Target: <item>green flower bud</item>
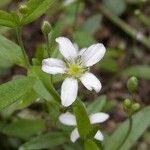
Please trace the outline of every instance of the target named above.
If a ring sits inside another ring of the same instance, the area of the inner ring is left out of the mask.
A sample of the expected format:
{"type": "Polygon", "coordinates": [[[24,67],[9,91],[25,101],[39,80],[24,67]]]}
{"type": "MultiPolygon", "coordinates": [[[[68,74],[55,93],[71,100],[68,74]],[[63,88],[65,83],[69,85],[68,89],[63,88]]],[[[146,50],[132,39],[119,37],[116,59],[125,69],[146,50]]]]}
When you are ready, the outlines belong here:
{"type": "Polygon", "coordinates": [[[48,21],[44,21],[42,25],[41,29],[43,33],[44,34],[48,35],[50,32],[52,28],[48,21]]]}
{"type": "Polygon", "coordinates": [[[138,82],[137,78],[133,76],[133,77],[130,78],[127,83],[128,90],[132,93],[135,93],[137,89],[138,85],[138,82]]]}
{"type": "Polygon", "coordinates": [[[134,103],[132,106],[132,111],[135,112],[139,110],[140,108],[140,104],[138,103],[134,103]]]}
{"type": "Polygon", "coordinates": [[[132,105],[132,101],[129,99],[125,99],[123,103],[123,107],[124,111],[128,114],[130,114],[132,105]]]}
{"type": "Polygon", "coordinates": [[[24,4],[22,4],[19,8],[19,12],[22,14],[26,14],[28,11],[28,7],[24,4]]]}

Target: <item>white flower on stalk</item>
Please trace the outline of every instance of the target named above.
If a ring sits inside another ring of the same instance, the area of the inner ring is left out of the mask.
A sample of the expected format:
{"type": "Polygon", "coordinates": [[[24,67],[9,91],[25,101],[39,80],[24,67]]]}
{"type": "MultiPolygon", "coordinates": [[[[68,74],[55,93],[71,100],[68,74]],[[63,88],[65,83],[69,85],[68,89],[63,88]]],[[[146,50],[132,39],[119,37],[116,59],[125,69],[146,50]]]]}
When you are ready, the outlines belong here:
{"type": "MultiPolygon", "coordinates": [[[[70,139],[73,143],[80,137],[78,130],[76,126],[77,125],[75,116],[69,112],[68,112],[61,114],[59,117],[60,122],[65,125],[71,126],[75,126],[75,129],[71,132],[70,139]]],[[[105,121],[109,118],[109,115],[105,113],[99,112],[94,114],[89,115],[90,123],[93,124],[101,123],[105,121]]],[[[103,135],[100,130],[98,130],[95,135],[94,138],[100,141],[103,141],[104,138],[103,135]]]]}
{"type": "Polygon", "coordinates": [[[85,87],[90,91],[94,90],[98,93],[101,89],[101,83],[94,74],[93,74],[89,72],[89,68],[94,65],[102,59],[104,55],[106,50],[103,44],[99,43],[91,45],[90,47],[82,49],[79,51],[76,46],[74,46],[68,38],[62,37],[56,38],[56,40],[58,44],[60,53],[64,56],[65,60],[64,61],[54,58],[48,58],[43,60],[42,63],[42,70],[47,73],[52,74],[58,74],[58,73],[67,75],[67,77],[62,84],[61,89],[61,102],[63,106],[67,107],[69,106],[76,100],[78,91],[78,80],[80,80],[85,87]]]}

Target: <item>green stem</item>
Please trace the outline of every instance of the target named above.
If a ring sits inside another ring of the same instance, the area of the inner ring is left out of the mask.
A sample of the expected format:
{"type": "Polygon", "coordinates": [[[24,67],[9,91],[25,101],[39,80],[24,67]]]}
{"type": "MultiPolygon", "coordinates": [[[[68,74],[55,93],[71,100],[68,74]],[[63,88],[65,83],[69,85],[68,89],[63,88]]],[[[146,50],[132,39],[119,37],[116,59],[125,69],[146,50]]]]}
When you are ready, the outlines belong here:
{"type": "Polygon", "coordinates": [[[16,29],[16,33],[19,46],[20,45],[22,52],[23,55],[26,63],[28,69],[30,66],[30,64],[29,59],[27,55],[23,44],[21,31],[21,27],[19,27],[16,29]]]}
{"type": "Polygon", "coordinates": [[[120,144],[116,150],[120,150],[123,145],[126,141],[128,137],[129,136],[132,129],[133,119],[132,121],[132,116],[129,116],[129,125],[127,133],[124,138],[122,142],[120,144]]]}
{"type": "Polygon", "coordinates": [[[135,10],[135,15],[139,20],[139,21],[148,26],[150,26],[150,18],[149,17],[144,15],[140,10],[135,10]]]}
{"type": "Polygon", "coordinates": [[[119,17],[108,11],[108,9],[101,5],[98,5],[98,10],[106,17],[116,25],[120,28],[131,37],[134,39],[135,39],[144,45],[148,48],[150,49],[150,40],[135,29],[133,28],[125,22],[119,18],[119,17]]]}
{"type": "Polygon", "coordinates": [[[48,34],[44,34],[45,39],[46,43],[46,46],[48,57],[50,57],[50,46],[48,34]]]}

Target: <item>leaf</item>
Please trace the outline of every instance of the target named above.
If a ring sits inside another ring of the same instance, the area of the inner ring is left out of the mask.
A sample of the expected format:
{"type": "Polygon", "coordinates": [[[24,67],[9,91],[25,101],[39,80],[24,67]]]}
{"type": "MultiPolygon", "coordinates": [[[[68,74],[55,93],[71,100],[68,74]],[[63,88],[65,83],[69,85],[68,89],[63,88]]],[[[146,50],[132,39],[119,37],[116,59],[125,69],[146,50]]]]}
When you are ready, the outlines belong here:
{"type": "Polygon", "coordinates": [[[66,139],[63,134],[64,133],[58,132],[51,132],[53,133],[44,134],[46,135],[41,135],[31,139],[31,140],[22,145],[20,149],[23,148],[21,149],[28,150],[39,150],[48,148],[49,149],[53,149],[53,148],[62,144],[66,141],[66,139]]]}
{"type": "Polygon", "coordinates": [[[32,88],[31,90],[24,95],[20,100],[20,101],[17,105],[17,109],[22,109],[27,107],[33,103],[33,102],[37,100],[38,96],[32,88]]]}
{"type": "Polygon", "coordinates": [[[49,101],[58,100],[59,102],[59,96],[57,94],[53,89],[53,88],[51,84],[50,76],[51,75],[47,74],[41,70],[41,67],[34,67],[30,68],[30,69],[28,73],[29,76],[32,77],[36,78],[36,81],[34,87],[33,87],[36,93],[38,94],[43,98],[49,101]]]}
{"type": "Polygon", "coordinates": [[[93,34],[94,34],[94,33],[96,30],[100,25],[101,19],[101,15],[97,14],[98,15],[95,15],[87,19],[84,23],[80,28],[79,30],[82,31],[89,32],[87,33],[93,34]]]}
{"type": "MultiPolygon", "coordinates": [[[[133,116],[133,126],[131,131],[126,141],[120,149],[121,150],[129,150],[133,145],[139,138],[149,126],[150,124],[150,106],[149,106],[147,107],[146,107],[134,115],[133,116]]],[[[109,137],[105,144],[105,150],[116,150],[126,135],[127,133],[128,125],[128,121],[125,121],[125,122],[121,124],[119,128],[109,137]]]]}
{"type": "Polygon", "coordinates": [[[102,61],[98,62],[100,63],[97,65],[103,69],[107,70],[107,71],[115,73],[116,72],[119,70],[119,66],[116,60],[112,58],[108,57],[105,57],[102,61]]]}
{"type": "Polygon", "coordinates": [[[33,78],[25,77],[21,77],[23,78],[19,79],[7,82],[7,83],[0,85],[0,111],[5,108],[16,102],[20,100],[20,99],[27,91],[31,90],[33,85],[35,81],[33,78]]]}
{"type": "Polygon", "coordinates": [[[126,1],[124,0],[103,0],[103,4],[113,13],[116,15],[120,16],[122,14],[124,14],[122,13],[126,10],[127,4],[126,6],[126,1]]]}
{"type": "Polygon", "coordinates": [[[10,136],[13,136],[27,139],[28,138],[40,132],[44,129],[44,121],[40,119],[33,120],[29,119],[19,119],[15,121],[6,125],[5,126],[2,130],[2,133],[6,134],[10,136]]]}
{"type": "Polygon", "coordinates": [[[22,24],[27,24],[35,20],[46,12],[48,9],[56,0],[29,0],[27,3],[28,11],[23,17],[22,22],[21,20],[22,24]]]}
{"type": "Polygon", "coordinates": [[[13,28],[17,26],[16,20],[15,20],[13,15],[10,13],[8,13],[4,11],[0,10],[0,25],[8,27],[12,27],[13,28]]]}
{"type": "Polygon", "coordinates": [[[10,29],[9,27],[1,26],[0,27],[0,34],[2,34],[6,32],[10,29]]]}
{"type": "Polygon", "coordinates": [[[103,95],[101,96],[100,96],[94,100],[91,104],[88,105],[87,110],[89,114],[99,112],[103,110],[106,105],[107,100],[106,102],[106,97],[107,96],[103,95]]]}
{"type": "Polygon", "coordinates": [[[74,33],[73,36],[74,41],[81,47],[87,47],[92,44],[95,43],[95,38],[94,40],[93,36],[90,36],[92,35],[87,32],[83,31],[78,31],[74,33]]]}
{"type": "Polygon", "coordinates": [[[22,52],[20,47],[16,44],[5,38],[4,36],[0,35],[0,57],[5,58],[5,60],[9,61],[10,63],[15,64],[21,66],[26,66],[22,52]]]}
{"type": "Polygon", "coordinates": [[[89,139],[85,141],[84,146],[84,150],[100,150],[96,143],[89,139]]]}
{"type": "Polygon", "coordinates": [[[82,138],[86,138],[86,136],[90,133],[91,129],[91,125],[90,122],[86,109],[84,105],[81,101],[77,100],[76,101],[76,102],[74,106],[74,112],[76,117],[77,125],[79,133],[82,138]]]}
{"type": "Polygon", "coordinates": [[[136,76],[136,77],[145,79],[149,80],[150,78],[150,66],[146,65],[134,65],[136,66],[132,66],[124,70],[122,73],[123,74],[130,76],[136,76]]]}

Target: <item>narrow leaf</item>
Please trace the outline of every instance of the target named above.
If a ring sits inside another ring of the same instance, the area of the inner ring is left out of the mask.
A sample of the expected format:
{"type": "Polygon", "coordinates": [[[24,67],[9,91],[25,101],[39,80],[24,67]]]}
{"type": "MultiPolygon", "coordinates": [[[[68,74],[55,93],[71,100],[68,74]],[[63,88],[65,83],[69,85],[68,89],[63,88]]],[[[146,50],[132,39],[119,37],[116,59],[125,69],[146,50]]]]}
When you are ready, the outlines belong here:
{"type": "Polygon", "coordinates": [[[135,65],[137,66],[132,66],[124,70],[122,73],[129,76],[136,76],[136,77],[145,79],[150,80],[150,66],[146,65],[135,65]]]}
{"type": "Polygon", "coordinates": [[[13,136],[27,139],[28,138],[40,132],[44,129],[44,121],[40,119],[33,120],[29,119],[21,119],[17,120],[13,122],[6,125],[5,126],[2,130],[2,133],[6,134],[10,136],[13,136]]]}
{"type": "Polygon", "coordinates": [[[1,110],[20,100],[20,99],[27,91],[31,90],[35,80],[32,79],[34,78],[25,77],[21,77],[23,78],[19,79],[7,82],[7,83],[0,85],[0,110],[1,110]]]}
{"type": "Polygon", "coordinates": [[[0,57],[5,58],[5,60],[9,61],[10,63],[15,64],[21,66],[26,66],[25,63],[23,55],[20,47],[16,44],[9,40],[4,37],[5,36],[0,35],[0,57]]]}
{"type": "Polygon", "coordinates": [[[78,130],[80,135],[82,138],[86,138],[86,136],[90,133],[91,129],[91,125],[90,122],[86,109],[84,105],[81,101],[77,100],[74,107],[75,116],[76,116],[78,130]]]}
{"type": "Polygon", "coordinates": [[[29,0],[27,3],[28,10],[27,14],[24,15],[22,21],[23,24],[26,24],[31,22],[35,20],[46,12],[51,5],[56,1],[54,0],[29,0]]]}
{"type": "Polygon", "coordinates": [[[50,149],[54,149],[53,148],[62,144],[66,141],[66,139],[62,133],[57,132],[53,133],[55,132],[51,133],[50,133],[43,135],[41,135],[37,137],[33,138],[29,141],[20,147],[23,149],[28,150],[35,150],[48,149],[46,148],[50,149]]]}
{"type": "Polygon", "coordinates": [[[96,143],[91,140],[86,140],[84,144],[84,150],[100,150],[96,143]]]}
{"type": "Polygon", "coordinates": [[[16,27],[17,25],[17,24],[14,19],[13,15],[4,11],[0,10],[0,25],[8,27],[16,27]]]}

